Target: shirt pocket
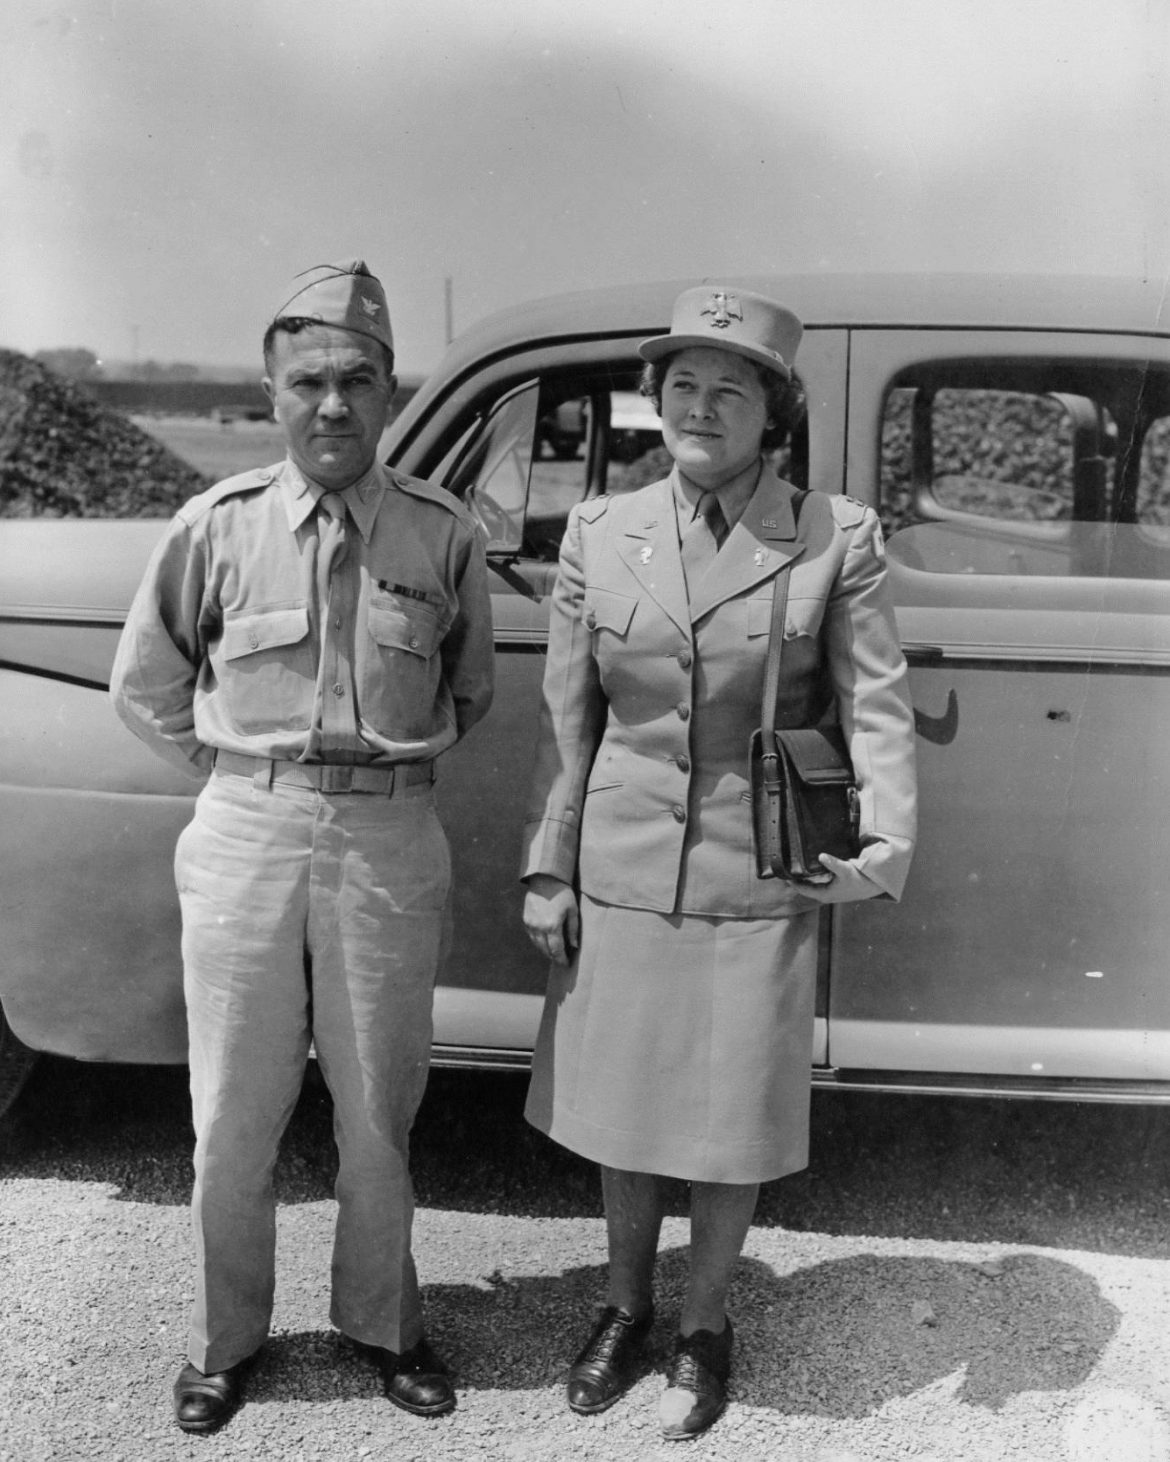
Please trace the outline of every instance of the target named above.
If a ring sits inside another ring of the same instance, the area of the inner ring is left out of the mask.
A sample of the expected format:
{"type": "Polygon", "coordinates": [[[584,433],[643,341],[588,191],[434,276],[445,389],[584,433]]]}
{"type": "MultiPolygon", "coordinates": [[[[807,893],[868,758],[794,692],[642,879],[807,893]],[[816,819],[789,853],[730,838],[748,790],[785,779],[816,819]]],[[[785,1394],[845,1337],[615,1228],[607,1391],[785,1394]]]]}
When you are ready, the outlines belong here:
{"type": "Polygon", "coordinates": [[[442,623],[434,611],[423,606],[409,605],[397,600],[394,604],[371,602],[368,615],[369,632],[375,644],[383,651],[399,651],[424,659],[435,655],[443,635],[442,623]]]}
{"type": "Polygon", "coordinates": [[[389,595],[371,600],[368,609],[368,653],[365,661],[362,691],[363,714],[372,721],[374,729],[389,740],[423,740],[434,733],[436,700],[441,692],[441,661],[438,653],[447,628],[435,606],[389,595]]]}
{"type": "Polygon", "coordinates": [[[225,620],[217,653],[211,656],[230,720],[240,730],[248,733],[301,730],[310,725],[316,680],[315,657],[309,635],[309,616],[306,604],[242,612],[225,620]]]}

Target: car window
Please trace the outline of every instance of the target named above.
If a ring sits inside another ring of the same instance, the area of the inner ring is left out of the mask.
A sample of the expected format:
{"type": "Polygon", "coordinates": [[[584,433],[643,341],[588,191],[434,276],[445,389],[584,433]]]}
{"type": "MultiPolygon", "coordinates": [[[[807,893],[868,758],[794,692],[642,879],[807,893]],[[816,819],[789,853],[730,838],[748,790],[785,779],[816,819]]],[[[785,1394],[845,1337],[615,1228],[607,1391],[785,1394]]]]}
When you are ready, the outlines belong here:
{"type": "MultiPolygon", "coordinates": [[[[555,563],[571,506],[591,495],[628,492],[669,475],[673,463],[662,441],[660,421],[651,402],[637,391],[639,368],[619,366],[579,374],[557,373],[515,384],[464,427],[434,472],[435,478],[465,501],[478,520],[493,556],[555,563]]],[[[803,485],[807,478],[808,424],[800,422],[790,443],[771,456],[779,475],[803,485]]]]}
{"type": "Polygon", "coordinates": [[[1167,416],[1155,416],[1166,384],[1128,368],[1064,371],[1044,364],[1011,362],[1002,367],[1003,385],[995,383],[996,366],[984,363],[976,380],[962,362],[920,368],[917,380],[900,379],[886,394],[881,430],[881,511],[892,553],[908,566],[939,574],[1170,578],[1170,428],[1167,416]]]}

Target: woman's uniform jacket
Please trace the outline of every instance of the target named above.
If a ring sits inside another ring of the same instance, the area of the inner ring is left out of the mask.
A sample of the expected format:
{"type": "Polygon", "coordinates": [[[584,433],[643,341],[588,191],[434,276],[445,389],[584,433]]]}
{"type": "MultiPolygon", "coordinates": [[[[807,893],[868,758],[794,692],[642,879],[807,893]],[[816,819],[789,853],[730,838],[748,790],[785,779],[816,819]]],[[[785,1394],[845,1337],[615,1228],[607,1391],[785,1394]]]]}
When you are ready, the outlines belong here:
{"type": "Polygon", "coordinates": [[[753,497],[688,600],[678,541],[673,478],[625,495],[587,500],[570,513],[554,592],[533,793],[526,822],[522,876],[550,873],[600,902],[668,913],[754,917],[791,914],[814,906],[794,884],[757,878],[752,841],[748,759],[750,733],[758,726],[774,584],[779,571],[792,565],[776,725],[800,726],[838,717],[848,739],[861,799],[861,870],[887,895],[897,898],[904,884],[916,831],[913,714],[886,581],[880,526],[873,510],[850,498],[811,492],[794,521],[794,488],[765,465],[753,497]]]}

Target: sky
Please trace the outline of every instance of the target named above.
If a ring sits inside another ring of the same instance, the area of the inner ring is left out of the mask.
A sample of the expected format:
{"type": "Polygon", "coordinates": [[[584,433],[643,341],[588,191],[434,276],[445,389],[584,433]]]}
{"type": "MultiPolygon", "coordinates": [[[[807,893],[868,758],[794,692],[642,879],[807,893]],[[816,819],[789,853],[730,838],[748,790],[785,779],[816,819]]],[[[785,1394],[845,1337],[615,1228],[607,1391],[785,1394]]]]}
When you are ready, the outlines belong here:
{"type": "Polygon", "coordinates": [[[487,313],[542,294],[657,278],[688,280],[757,272],[971,270],[1170,275],[1170,0],[396,0],[6,0],[0,84],[0,344],[23,351],[84,346],[107,358],[249,365],[286,280],[313,264],[362,256],[387,286],[402,373],[430,371],[445,348],[447,283],[456,333],[487,313]]]}

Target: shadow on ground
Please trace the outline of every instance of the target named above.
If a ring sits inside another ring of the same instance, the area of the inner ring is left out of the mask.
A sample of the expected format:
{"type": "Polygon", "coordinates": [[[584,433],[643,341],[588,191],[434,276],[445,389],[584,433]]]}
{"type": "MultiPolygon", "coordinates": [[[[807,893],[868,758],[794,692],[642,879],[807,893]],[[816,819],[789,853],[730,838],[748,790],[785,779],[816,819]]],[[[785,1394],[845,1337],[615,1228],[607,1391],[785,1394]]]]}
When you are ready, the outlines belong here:
{"type": "MultiPolygon", "coordinates": [[[[1170,1109],[816,1092],[813,1099],[811,1165],[805,1172],[764,1186],[756,1224],[817,1232],[1087,1249],[1138,1257],[1170,1258],[1170,1109]]],[[[0,1129],[0,1177],[59,1178],[112,1183],[126,1200],[180,1205],[189,1198],[191,1134],[185,1072],[181,1069],[93,1066],[44,1057],[0,1129]]],[[[415,1129],[413,1163],[419,1204],[433,1208],[532,1216],[597,1216],[602,1212],[594,1168],[529,1128],[522,1118],[525,1076],[434,1071],[415,1129]]],[[[312,1067],[282,1149],[277,1175],[278,1199],[286,1204],[329,1198],[335,1175],[331,1099],[312,1067]]],[[[686,1212],[687,1190],[681,1182],[670,1187],[671,1211],[686,1212]]]]}
{"type": "MultiPolygon", "coordinates": [[[[782,1412],[845,1419],[872,1415],[884,1405],[953,1376],[956,1400],[997,1411],[1023,1390],[1063,1391],[1083,1385],[1118,1327],[1118,1313],[1081,1270],[1043,1255],[1010,1256],[994,1275],[966,1262],[862,1254],[779,1275],[758,1259],[743,1260],[732,1296],[738,1336],[733,1390],[741,1402],[782,1412]]],[[[597,1266],[585,1266],[556,1277],[501,1277],[495,1286],[433,1285],[423,1289],[430,1332],[453,1367],[459,1388],[532,1390],[558,1384],[592,1323],[605,1275],[597,1266]]],[[[372,1367],[336,1333],[302,1332],[270,1339],[248,1391],[252,1403],[325,1402],[378,1395],[379,1381],[372,1367]]],[[[659,1263],[658,1312],[647,1368],[665,1369],[686,1274],[686,1251],[666,1250],[659,1263]]]]}

